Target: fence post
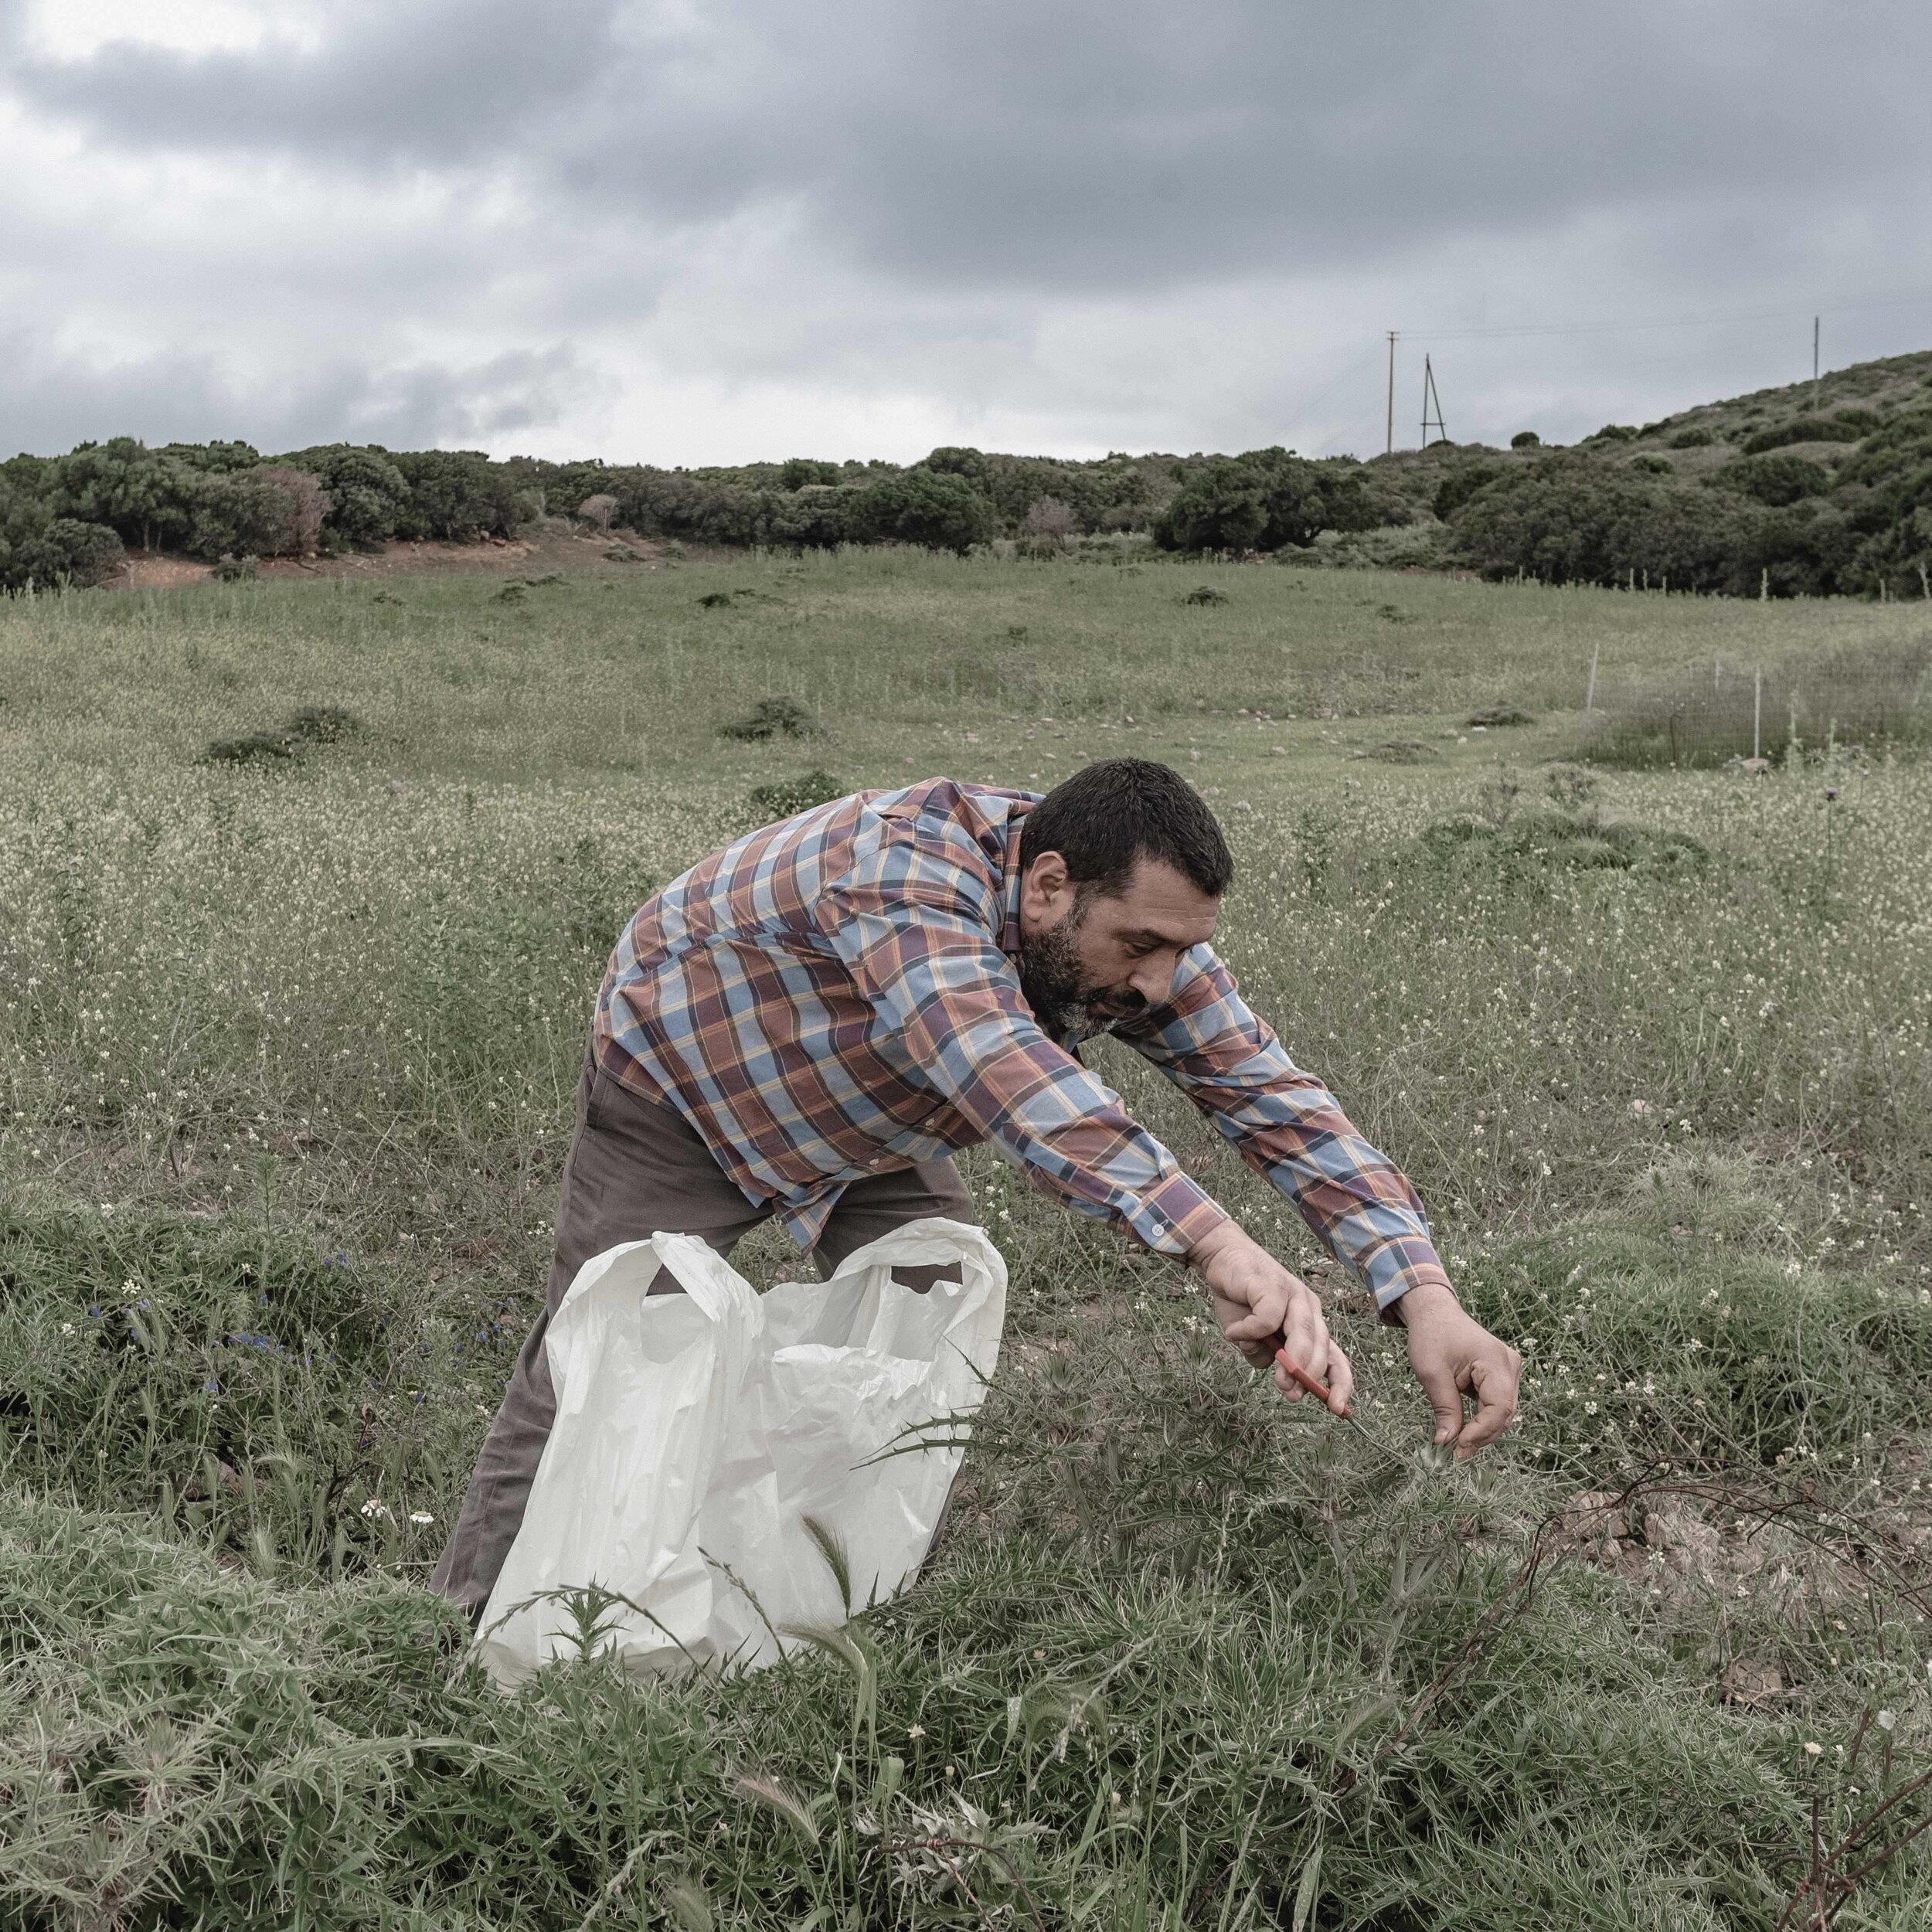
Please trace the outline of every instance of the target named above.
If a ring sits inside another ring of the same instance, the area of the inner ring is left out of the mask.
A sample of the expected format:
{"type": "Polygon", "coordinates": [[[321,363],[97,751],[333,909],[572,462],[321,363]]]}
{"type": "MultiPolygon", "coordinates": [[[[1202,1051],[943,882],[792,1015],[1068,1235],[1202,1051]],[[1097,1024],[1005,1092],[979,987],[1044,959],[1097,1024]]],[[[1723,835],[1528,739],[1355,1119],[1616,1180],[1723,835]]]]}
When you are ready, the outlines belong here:
{"type": "Polygon", "coordinates": [[[1586,714],[1594,712],[1594,693],[1597,680],[1600,645],[1600,641],[1594,645],[1586,702],[1586,714]]]}
{"type": "Polygon", "coordinates": [[[1753,758],[1755,762],[1761,757],[1761,728],[1762,669],[1760,663],[1755,668],[1753,713],[1753,758]]]}
{"type": "Polygon", "coordinates": [[[1760,602],[1768,602],[1768,567],[1765,566],[1761,570],[1760,583],[1760,602]]]}

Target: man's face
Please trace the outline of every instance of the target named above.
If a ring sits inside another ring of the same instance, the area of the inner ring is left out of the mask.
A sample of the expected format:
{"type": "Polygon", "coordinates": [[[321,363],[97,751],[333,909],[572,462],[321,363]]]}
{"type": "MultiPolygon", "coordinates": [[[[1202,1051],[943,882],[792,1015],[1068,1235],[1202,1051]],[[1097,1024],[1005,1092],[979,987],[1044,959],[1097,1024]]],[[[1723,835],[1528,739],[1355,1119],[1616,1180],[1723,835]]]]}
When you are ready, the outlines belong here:
{"type": "Polygon", "coordinates": [[[1044,1031],[1083,1038],[1167,998],[1182,953],[1213,938],[1219,903],[1164,862],[1139,859],[1122,893],[1111,895],[1073,884],[1060,855],[1049,852],[1036,859],[1021,883],[1021,988],[1044,1031]]]}

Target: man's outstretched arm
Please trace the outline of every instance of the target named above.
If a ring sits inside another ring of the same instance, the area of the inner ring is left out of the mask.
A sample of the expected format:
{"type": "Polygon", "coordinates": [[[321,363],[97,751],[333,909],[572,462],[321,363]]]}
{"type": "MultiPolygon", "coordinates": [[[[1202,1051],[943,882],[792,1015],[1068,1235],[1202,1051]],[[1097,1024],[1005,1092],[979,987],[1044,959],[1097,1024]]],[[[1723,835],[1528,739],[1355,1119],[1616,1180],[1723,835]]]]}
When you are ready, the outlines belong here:
{"type": "Polygon", "coordinates": [[[1411,1365],[1435,1412],[1437,1442],[1455,1442],[1459,1460],[1500,1436],[1515,1413],[1521,1364],[1516,1352],[1487,1332],[1460,1307],[1432,1240],[1422,1205],[1405,1175],[1357,1132],[1334,1096],[1318,1078],[1294,1066],[1270,1029],[1246,1006],[1225,966],[1204,947],[1184,960],[1172,1000],[1140,1025],[1121,1029],[1124,1039],[1176,1083],[1248,1163],[1291,1199],[1316,1235],[1374,1294],[1384,1318],[1407,1328],[1411,1365]],[[1464,1423],[1464,1396],[1476,1400],[1476,1414],[1464,1423]]]}

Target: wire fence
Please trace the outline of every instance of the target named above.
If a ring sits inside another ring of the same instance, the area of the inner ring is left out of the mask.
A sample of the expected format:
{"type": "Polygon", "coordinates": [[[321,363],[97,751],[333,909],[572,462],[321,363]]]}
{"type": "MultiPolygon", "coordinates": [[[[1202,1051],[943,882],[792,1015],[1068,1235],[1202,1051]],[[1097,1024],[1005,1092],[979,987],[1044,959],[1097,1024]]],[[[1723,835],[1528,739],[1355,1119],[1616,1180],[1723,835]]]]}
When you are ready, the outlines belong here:
{"type": "Polygon", "coordinates": [[[1592,676],[1589,700],[1593,726],[1582,750],[1594,762],[1634,768],[1709,768],[1760,759],[1782,761],[1835,750],[1876,755],[1932,743],[1932,634],[1917,640],[1843,647],[1765,664],[1719,655],[1666,681],[1592,676]]]}

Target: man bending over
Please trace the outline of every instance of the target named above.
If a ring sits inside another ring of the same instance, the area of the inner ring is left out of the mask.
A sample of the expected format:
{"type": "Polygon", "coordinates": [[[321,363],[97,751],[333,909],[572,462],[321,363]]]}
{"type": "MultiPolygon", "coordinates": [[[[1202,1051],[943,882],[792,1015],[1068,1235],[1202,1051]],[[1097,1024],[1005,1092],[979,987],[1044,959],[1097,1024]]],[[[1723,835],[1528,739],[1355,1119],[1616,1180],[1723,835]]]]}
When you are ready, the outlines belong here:
{"type": "MultiPolygon", "coordinates": [[[[1123,758],[1091,764],[1043,798],[944,778],[849,797],[757,832],[705,860],[643,905],[617,944],[599,994],[563,1187],[546,1306],[553,1313],[580,1265],[608,1247],[663,1230],[700,1236],[723,1253],[770,1215],[828,1271],[857,1247],[923,1216],[977,1219],[951,1152],[988,1139],[1066,1206],[1110,1221],[1201,1274],[1227,1338],[1294,1400],[1301,1391],[1274,1358],[1281,1349],[1345,1405],[1352,1374],[1311,1290],[1239,1227],[1078,1059],[1082,1040],[1111,1032],[1169,1077],[1407,1330],[1411,1363],[1437,1413],[1436,1438],[1464,1458],[1501,1434],[1515,1412],[1520,1359],[1458,1304],[1408,1180],[1355,1131],[1321,1081],[1295,1067],[1209,946],[1233,867],[1222,831],[1199,795],[1165,765],[1123,758]]],[[[556,1406],[544,1354],[545,1315],[521,1352],[434,1585],[478,1615],[517,1532],[556,1406]]]]}

